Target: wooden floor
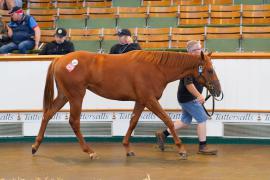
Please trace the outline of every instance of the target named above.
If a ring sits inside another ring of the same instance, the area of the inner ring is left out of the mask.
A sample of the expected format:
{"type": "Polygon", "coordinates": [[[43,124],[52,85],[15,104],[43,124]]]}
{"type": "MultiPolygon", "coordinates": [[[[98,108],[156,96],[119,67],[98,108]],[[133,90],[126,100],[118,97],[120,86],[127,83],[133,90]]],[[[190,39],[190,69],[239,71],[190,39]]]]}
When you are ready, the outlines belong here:
{"type": "Polygon", "coordinates": [[[186,145],[189,153],[189,159],[185,161],[178,159],[174,146],[169,145],[166,152],[160,152],[154,144],[150,144],[134,143],[133,145],[136,155],[135,157],[126,157],[123,148],[120,143],[94,143],[92,146],[101,157],[97,160],[90,160],[86,154],[81,151],[77,143],[43,143],[35,156],[31,156],[31,144],[25,143],[0,143],[0,179],[38,179],[59,179],[78,180],[82,179],[93,180],[156,180],[208,179],[214,180],[221,179],[245,179],[256,179],[257,180],[270,179],[270,145],[212,145],[219,150],[218,156],[205,156],[196,154],[197,149],[197,145],[186,145]]]}

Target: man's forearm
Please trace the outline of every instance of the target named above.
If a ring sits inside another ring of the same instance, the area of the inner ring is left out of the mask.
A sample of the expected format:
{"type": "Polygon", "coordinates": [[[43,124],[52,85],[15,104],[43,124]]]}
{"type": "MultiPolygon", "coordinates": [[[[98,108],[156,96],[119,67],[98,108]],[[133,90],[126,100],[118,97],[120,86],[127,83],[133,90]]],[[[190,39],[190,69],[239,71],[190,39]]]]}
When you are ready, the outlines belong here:
{"type": "Polygon", "coordinates": [[[13,33],[12,29],[8,26],[7,27],[7,34],[9,38],[11,38],[13,34],[13,33]]]}
{"type": "Polygon", "coordinates": [[[39,44],[40,40],[41,32],[39,27],[36,27],[35,30],[35,38],[34,36],[35,43],[36,48],[39,44]]]}
{"type": "Polygon", "coordinates": [[[196,89],[197,88],[193,85],[195,84],[190,84],[186,85],[187,90],[188,90],[193,96],[198,97],[202,94],[196,89]]]}

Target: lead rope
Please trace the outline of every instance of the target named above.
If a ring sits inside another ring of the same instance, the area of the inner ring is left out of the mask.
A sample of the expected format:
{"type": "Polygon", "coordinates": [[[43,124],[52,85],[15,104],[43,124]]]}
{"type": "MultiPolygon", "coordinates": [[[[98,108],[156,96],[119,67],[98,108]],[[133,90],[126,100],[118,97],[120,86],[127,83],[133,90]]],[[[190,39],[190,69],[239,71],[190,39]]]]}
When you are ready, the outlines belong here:
{"type": "Polygon", "coordinates": [[[207,110],[204,105],[203,103],[202,105],[204,110],[209,117],[213,116],[215,109],[215,98],[213,98],[213,96],[209,93],[207,92],[209,92],[207,89],[206,94],[205,103],[211,96],[212,98],[212,111],[210,115],[207,110]]]}

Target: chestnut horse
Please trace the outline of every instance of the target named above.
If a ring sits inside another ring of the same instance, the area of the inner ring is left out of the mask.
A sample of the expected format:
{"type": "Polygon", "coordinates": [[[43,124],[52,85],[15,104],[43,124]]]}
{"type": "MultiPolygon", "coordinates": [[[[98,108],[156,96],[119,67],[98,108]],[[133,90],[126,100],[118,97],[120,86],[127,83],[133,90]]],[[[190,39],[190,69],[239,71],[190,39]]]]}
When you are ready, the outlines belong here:
{"type": "Polygon", "coordinates": [[[58,111],[68,102],[70,103],[70,115],[69,122],[73,130],[77,137],[81,147],[84,152],[88,153],[91,159],[97,157],[96,153],[86,144],[80,129],[80,117],[83,99],[87,89],[103,97],[110,99],[124,101],[135,101],[135,105],[129,127],[122,143],[125,148],[127,156],[135,156],[134,152],[130,149],[129,139],[138,121],[141,114],[145,107],[151,111],[163,121],[170,130],[178,150],[179,155],[184,159],[186,156],[186,151],[175,131],[173,122],[158,102],[167,84],[173,81],[178,80],[188,75],[191,75],[207,88],[213,96],[218,96],[222,93],[219,81],[211,63],[210,56],[206,55],[202,52],[201,55],[193,55],[185,53],[169,52],[133,51],[123,54],[116,55],[106,54],[98,54],[81,51],[77,51],[55,59],[49,66],[45,86],[43,104],[43,116],[41,126],[37,137],[32,147],[33,154],[37,151],[43,139],[48,122],[54,115],[58,111]],[[58,93],[54,100],[54,79],[56,82],[58,93]]]}

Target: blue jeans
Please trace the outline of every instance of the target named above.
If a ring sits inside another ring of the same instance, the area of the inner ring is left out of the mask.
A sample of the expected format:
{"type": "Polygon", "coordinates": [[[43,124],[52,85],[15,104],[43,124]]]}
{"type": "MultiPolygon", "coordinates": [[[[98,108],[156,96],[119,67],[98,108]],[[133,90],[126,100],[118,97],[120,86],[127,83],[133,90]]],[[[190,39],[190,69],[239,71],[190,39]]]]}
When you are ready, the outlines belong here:
{"type": "Polygon", "coordinates": [[[12,52],[14,50],[19,50],[19,53],[24,54],[28,53],[27,52],[27,50],[29,50],[33,49],[34,45],[35,45],[35,41],[33,40],[26,40],[24,41],[23,41],[18,44],[17,44],[13,42],[7,43],[9,44],[3,45],[0,49],[0,54],[6,54],[12,52]]]}
{"type": "Polygon", "coordinates": [[[202,106],[197,100],[193,100],[185,103],[180,103],[180,104],[182,108],[182,112],[181,121],[186,124],[191,124],[193,117],[198,123],[202,123],[205,122],[208,118],[208,117],[204,110],[202,106]]]}

